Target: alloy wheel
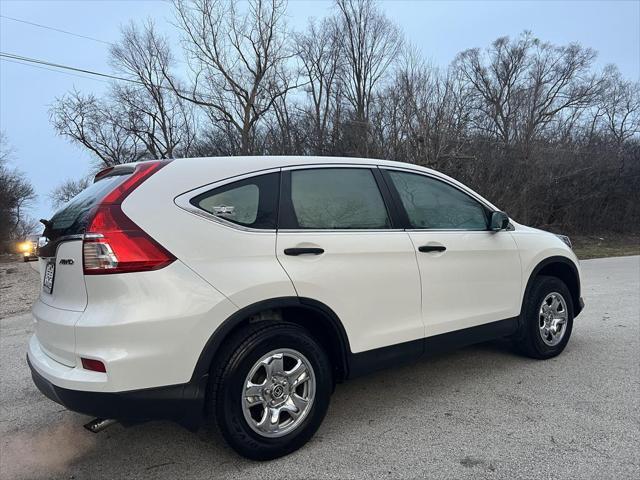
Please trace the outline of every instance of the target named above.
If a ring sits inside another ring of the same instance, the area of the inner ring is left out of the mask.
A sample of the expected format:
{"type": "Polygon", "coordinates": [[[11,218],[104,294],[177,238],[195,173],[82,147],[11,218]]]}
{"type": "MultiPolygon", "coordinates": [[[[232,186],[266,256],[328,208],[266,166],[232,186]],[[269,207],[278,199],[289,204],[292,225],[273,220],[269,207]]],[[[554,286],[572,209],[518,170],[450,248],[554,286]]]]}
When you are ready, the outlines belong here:
{"type": "Polygon", "coordinates": [[[267,353],[254,364],[246,378],[242,395],[242,408],[245,419],[252,430],[262,436],[271,438],[280,437],[293,431],[302,423],[311,409],[315,395],[316,383],[314,371],[308,359],[300,352],[290,349],[279,349],[267,353]]]}

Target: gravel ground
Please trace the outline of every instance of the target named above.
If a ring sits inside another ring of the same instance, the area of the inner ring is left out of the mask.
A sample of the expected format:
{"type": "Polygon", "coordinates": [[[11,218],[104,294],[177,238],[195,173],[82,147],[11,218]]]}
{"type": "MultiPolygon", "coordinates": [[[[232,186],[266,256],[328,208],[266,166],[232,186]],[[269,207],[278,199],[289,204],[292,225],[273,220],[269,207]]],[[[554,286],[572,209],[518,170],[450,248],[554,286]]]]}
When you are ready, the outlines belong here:
{"type": "Polygon", "coordinates": [[[24,359],[26,342],[32,329],[28,314],[3,319],[0,340],[0,478],[106,479],[121,478],[149,479],[272,478],[438,478],[537,479],[574,478],[579,479],[640,478],[640,256],[592,260],[583,262],[585,310],[576,321],[573,337],[563,355],[545,362],[521,358],[499,342],[470,347],[438,358],[364,377],[338,386],[325,422],[309,445],[285,458],[265,463],[251,462],[237,456],[212,432],[202,431],[194,435],[171,423],[155,422],[128,428],[116,425],[95,436],[81,428],[88,418],[68,411],[43,397],[32,384],[24,359]]]}
{"type": "Polygon", "coordinates": [[[31,305],[38,296],[40,287],[39,280],[39,274],[34,267],[37,266],[37,262],[31,262],[15,261],[7,263],[0,263],[0,319],[28,311],[31,305]]]}

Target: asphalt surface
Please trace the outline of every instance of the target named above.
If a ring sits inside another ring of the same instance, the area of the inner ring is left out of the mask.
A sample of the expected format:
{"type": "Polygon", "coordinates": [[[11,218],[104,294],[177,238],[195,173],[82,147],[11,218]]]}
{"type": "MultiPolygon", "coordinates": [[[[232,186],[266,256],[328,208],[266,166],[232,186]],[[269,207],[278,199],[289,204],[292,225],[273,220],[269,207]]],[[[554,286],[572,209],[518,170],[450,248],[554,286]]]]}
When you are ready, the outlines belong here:
{"type": "Polygon", "coordinates": [[[640,478],[640,256],[592,260],[583,262],[585,310],[576,321],[572,338],[562,356],[543,362],[519,357],[499,342],[476,346],[411,365],[392,369],[338,386],[322,428],[303,449],[285,458],[265,463],[244,460],[227,447],[214,431],[199,431],[196,435],[168,422],[154,422],[127,428],[117,425],[93,435],[81,427],[90,418],[69,412],[42,396],[32,384],[25,361],[25,347],[32,329],[28,314],[1,319],[0,410],[0,478],[30,478],[92,479],[103,478],[192,478],[413,478],[615,478],[640,478]]]}

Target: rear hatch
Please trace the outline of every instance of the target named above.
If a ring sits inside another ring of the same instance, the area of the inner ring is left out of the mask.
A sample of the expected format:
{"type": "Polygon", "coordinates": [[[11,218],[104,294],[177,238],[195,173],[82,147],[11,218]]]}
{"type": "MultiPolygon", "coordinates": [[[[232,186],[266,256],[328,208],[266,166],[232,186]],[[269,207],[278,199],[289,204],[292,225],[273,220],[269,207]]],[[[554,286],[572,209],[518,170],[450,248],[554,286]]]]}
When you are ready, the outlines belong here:
{"type": "Polygon", "coordinates": [[[45,353],[59,362],[71,366],[75,365],[75,341],[74,326],[87,304],[87,296],[83,268],[83,236],[100,202],[112,191],[134,172],[133,166],[124,166],[112,169],[106,174],[100,177],[91,185],[56,212],[50,220],[45,222],[44,236],[48,242],[39,248],[39,262],[41,282],[40,303],[34,306],[33,313],[36,324],[36,335],[45,353]]]}

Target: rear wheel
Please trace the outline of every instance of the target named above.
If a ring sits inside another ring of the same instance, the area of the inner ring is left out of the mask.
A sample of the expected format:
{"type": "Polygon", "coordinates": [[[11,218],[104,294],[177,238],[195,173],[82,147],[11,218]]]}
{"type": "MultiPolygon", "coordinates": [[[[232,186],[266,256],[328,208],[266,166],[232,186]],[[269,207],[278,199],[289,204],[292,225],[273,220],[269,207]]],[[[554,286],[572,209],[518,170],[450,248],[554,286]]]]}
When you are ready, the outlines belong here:
{"type": "Polygon", "coordinates": [[[572,331],[574,311],[570,293],[566,285],[558,277],[540,276],[535,279],[528,297],[525,301],[521,326],[515,343],[520,352],[530,357],[538,359],[545,359],[553,357],[561,353],[568,342],[572,331]]]}
{"type": "Polygon", "coordinates": [[[321,347],[305,329],[290,323],[256,324],[234,335],[214,363],[212,381],[210,385],[209,405],[223,436],[233,449],[245,457],[257,460],[267,460],[285,455],[301,447],[312,437],[324,418],[332,390],[332,370],[328,357],[321,347]]]}

